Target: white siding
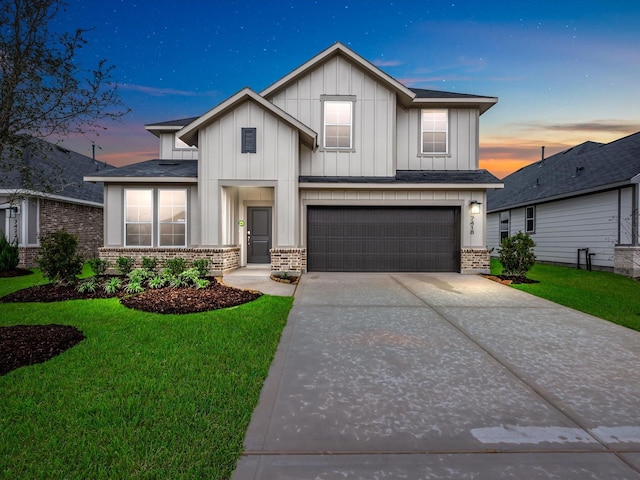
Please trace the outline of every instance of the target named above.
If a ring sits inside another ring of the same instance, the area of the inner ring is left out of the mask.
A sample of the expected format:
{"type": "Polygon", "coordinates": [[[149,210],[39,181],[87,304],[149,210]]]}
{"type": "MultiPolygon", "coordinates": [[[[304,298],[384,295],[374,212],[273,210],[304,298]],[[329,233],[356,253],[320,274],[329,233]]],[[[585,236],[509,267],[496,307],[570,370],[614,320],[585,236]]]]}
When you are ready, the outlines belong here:
{"type": "MultiPolygon", "coordinates": [[[[536,222],[535,231],[530,237],[536,242],[535,253],[539,261],[575,265],[577,260],[577,250],[581,248],[589,248],[589,253],[596,253],[592,258],[593,266],[613,268],[614,247],[618,240],[618,190],[536,205],[536,222]]],[[[510,210],[510,235],[524,230],[525,208],[519,208],[510,210]]],[[[498,248],[499,230],[498,213],[492,213],[488,219],[489,231],[488,236],[490,248],[498,248]]],[[[623,190],[621,207],[626,205],[629,194],[623,190]]],[[[580,263],[584,263],[583,255],[580,263]]]]}
{"type": "Polygon", "coordinates": [[[279,107],[319,133],[321,140],[323,125],[321,101],[321,95],[348,95],[355,96],[353,133],[354,137],[353,151],[334,151],[319,149],[301,157],[300,175],[334,176],[395,176],[394,165],[394,139],[396,111],[396,97],[394,93],[355,65],[338,56],[330,59],[269,100],[279,107]]]}
{"type": "Polygon", "coordinates": [[[159,159],[186,160],[196,160],[198,157],[198,150],[195,148],[175,148],[174,137],[176,136],[172,133],[164,133],[160,135],[159,144],[160,142],[159,159]]]}
{"type": "Polygon", "coordinates": [[[411,108],[413,109],[398,109],[397,118],[397,170],[478,170],[479,111],[475,109],[449,109],[449,153],[445,155],[425,155],[420,153],[420,147],[421,109],[411,108]]]}

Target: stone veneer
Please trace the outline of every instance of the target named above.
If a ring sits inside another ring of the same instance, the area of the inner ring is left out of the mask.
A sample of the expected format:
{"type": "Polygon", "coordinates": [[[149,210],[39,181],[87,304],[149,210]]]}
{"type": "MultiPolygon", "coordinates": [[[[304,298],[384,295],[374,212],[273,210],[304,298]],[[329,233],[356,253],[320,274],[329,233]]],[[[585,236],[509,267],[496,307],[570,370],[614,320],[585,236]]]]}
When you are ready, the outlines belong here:
{"type": "Polygon", "coordinates": [[[167,259],[179,257],[189,261],[200,259],[205,259],[209,260],[209,275],[218,276],[223,274],[240,266],[240,246],[231,246],[229,247],[191,248],[143,248],[121,247],[103,247],[99,249],[99,254],[100,258],[109,261],[109,268],[116,268],[116,260],[121,256],[135,258],[135,267],[140,267],[142,264],[142,257],[157,258],[161,264],[167,259]]]}
{"type": "Polygon", "coordinates": [[[486,274],[490,273],[490,252],[485,248],[463,248],[461,251],[461,262],[460,273],[465,274],[477,274],[481,273],[486,274]]]}
{"type": "MultiPolygon", "coordinates": [[[[41,237],[59,230],[63,228],[78,238],[78,253],[85,259],[97,257],[99,248],[103,243],[103,211],[102,207],[82,205],[41,198],[39,202],[39,236],[41,237]]],[[[36,265],[36,257],[40,250],[39,246],[29,246],[25,247],[19,247],[20,267],[29,268],[36,265]]]]}
{"type": "Polygon", "coordinates": [[[307,264],[307,253],[305,248],[289,247],[291,248],[273,248],[270,250],[271,258],[271,272],[294,272],[299,273],[306,272],[307,264]]]}
{"type": "Polygon", "coordinates": [[[636,278],[640,277],[640,246],[616,246],[614,256],[614,273],[636,278]]]}

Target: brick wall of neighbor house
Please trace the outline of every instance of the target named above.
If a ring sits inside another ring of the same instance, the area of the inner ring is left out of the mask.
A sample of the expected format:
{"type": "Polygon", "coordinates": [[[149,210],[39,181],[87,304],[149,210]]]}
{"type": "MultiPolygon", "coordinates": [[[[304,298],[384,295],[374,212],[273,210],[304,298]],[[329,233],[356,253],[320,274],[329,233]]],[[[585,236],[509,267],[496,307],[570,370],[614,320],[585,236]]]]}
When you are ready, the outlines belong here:
{"type": "Polygon", "coordinates": [[[307,253],[305,248],[274,248],[270,250],[271,256],[271,272],[294,272],[299,273],[306,272],[307,264],[307,253]]]}
{"type": "Polygon", "coordinates": [[[463,248],[461,251],[461,274],[467,274],[490,273],[490,255],[489,250],[485,249],[463,248]]]}
{"type": "Polygon", "coordinates": [[[616,246],[614,256],[614,273],[636,278],[640,278],[640,247],[635,246],[616,246]]]}
{"type": "Polygon", "coordinates": [[[192,261],[198,259],[205,259],[209,260],[209,275],[217,276],[234,269],[240,267],[240,247],[200,248],[173,248],[169,249],[151,248],[134,248],[104,247],[99,249],[99,257],[108,261],[111,269],[116,269],[116,261],[121,256],[135,258],[135,267],[141,267],[143,257],[153,258],[156,257],[161,264],[168,259],[173,258],[183,258],[188,261],[192,261]]]}
{"type": "MultiPolygon", "coordinates": [[[[40,237],[64,228],[68,232],[78,236],[78,251],[81,256],[86,259],[97,257],[99,248],[103,243],[103,209],[98,207],[74,204],[48,199],[40,199],[39,232],[40,237]]],[[[36,266],[36,257],[39,251],[39,247],[20,247],[20,267],[28,267],[36,266]]]]}

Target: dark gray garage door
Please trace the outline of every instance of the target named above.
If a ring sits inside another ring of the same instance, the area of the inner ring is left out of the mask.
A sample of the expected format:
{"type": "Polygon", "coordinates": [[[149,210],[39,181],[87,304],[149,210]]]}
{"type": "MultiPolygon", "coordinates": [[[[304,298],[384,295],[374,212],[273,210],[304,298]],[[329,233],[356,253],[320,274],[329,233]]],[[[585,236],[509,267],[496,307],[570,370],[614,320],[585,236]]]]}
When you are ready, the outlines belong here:
{"type": "Polygon", "coordinates": [[[307,211],[308,219],[307,239],[308,271],[388,271],[458,272],[460,267],[460,209],[455,207],[346,207],[309,206],[307,211]]]}

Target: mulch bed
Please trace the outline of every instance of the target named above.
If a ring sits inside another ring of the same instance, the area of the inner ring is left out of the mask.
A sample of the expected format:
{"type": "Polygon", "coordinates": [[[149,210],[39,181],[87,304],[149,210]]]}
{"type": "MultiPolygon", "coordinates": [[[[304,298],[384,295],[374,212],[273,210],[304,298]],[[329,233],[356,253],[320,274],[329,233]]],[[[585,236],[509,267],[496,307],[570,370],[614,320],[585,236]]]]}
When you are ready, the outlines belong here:
{"type": "MultiPolygon", "coordinates": [[[[261,296],[260,292],[242,290],[221,284],[214,278],[210,278],[210,285],[204,288],[198,289],[192,287],[151,289],[137,295],[126,295],[121,292],[109,296],[101,287],[94,292],[79,293],[75,287],[49,284],[27,288],[0,298],[0,303],[19,302],[53,302],[70,300],[120,297],[121,303],[127,307],[154,313],[175,314],[183,314],[200,312],[240,305],[254,300],[261,296]]],[[[17,368],[43,362],[67,350],[86,337],[76,327],[59,325],[17,325],[0,328],[0,375],[4,375],[17,368]]]]}
{"type": "Polygon", "coordinates": [[[525,277],[520,276],[500,275],[481,275],[486,278],[506,285],[517,284],[528,284],[539,283],[539,281],[529,279],[525,277]]]}
{"type": "Polygon", "coordinates": [[[0,375],[4,375],[17,368],[44,362],[67,350],[81,341],[85,338],[84,334],[74,326],[50,324],[51,325],[20,325],[0,327],[0,375]]]}

